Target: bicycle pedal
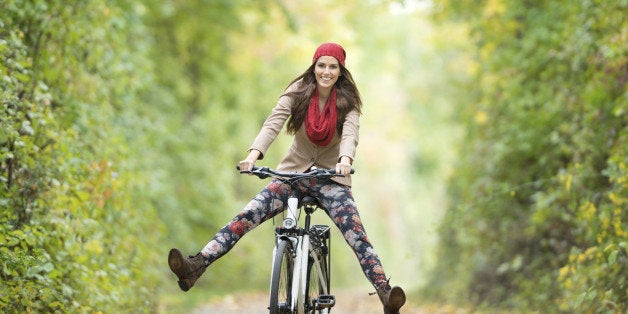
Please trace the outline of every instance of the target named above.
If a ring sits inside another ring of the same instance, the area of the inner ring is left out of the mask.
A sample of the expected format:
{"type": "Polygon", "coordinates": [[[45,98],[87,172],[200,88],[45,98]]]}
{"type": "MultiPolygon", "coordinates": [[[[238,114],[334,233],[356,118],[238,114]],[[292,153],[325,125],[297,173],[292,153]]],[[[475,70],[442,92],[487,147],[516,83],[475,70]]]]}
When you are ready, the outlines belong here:
{"type": "Polygon", "coordinates": [[[320,295],[317,300],[317,304],[319,308],[330,308],[334,306],[335,304],[335,296],[333,295],[320,295]]]}

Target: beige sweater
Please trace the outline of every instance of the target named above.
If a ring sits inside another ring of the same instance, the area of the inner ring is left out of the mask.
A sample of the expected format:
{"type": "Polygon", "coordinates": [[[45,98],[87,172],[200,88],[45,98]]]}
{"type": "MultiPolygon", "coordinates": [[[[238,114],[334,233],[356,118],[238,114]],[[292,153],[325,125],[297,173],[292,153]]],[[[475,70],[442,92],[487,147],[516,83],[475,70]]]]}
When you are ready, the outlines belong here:
{"type": "MultiPolygon", "coordinates": [[[[287,154],[277,167],[277,171],[288,172],[305,172],[312,166],[328,169],[334,169],[341,156],[348,156],[353,162],[359,137],[359,113],[355,110],[348,113],[343,124],[343,132],[339,135],[337,131],[330,143],[326,146],[318,146],[310,141],[305,130],[305,124],[295,133],[293,142],[287,154]]],[[[281,96],[259,132],[249,150],[257,150],[262,153],[258,159],[262,160],[267,150],[282,129],[290,114],[293,103],[292,99],[286,96],[281,96]]],[[[336,178],[332,180],[351,187],[351,175],[336,178]]],[[[289,87],[287,91],[293,89],[294,85],[289,87]]]]}

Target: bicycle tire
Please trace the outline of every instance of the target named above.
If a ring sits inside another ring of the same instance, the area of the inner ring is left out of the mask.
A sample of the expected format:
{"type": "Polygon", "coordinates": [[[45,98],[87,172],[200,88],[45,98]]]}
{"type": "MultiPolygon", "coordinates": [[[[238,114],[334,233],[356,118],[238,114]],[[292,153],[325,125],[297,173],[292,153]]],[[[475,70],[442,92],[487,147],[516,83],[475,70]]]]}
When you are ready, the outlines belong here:
{"type": "Polygon", "coordinates": [[[294,264],[293,255],[292,257],[293,246],[291,241],[286,239],[282,239],[277,244],[272,271],[270,301],[269,309],[271,314],[275,314],[292,313],[290,309],[292,300],[292,281],[294,264]]]}
{"type": "Polygon", "coordinates": [[[308,259],[306,288],[305,295],[307,304],[306,309],[306,313],[317,313],[316,311],[320,309],[316,303],[320,295],[330,293],[326,290],[328,286],[327,279],[327,264],[326,257],[318,253],[317,256],[318,264],[311,254],[308,259]]]}

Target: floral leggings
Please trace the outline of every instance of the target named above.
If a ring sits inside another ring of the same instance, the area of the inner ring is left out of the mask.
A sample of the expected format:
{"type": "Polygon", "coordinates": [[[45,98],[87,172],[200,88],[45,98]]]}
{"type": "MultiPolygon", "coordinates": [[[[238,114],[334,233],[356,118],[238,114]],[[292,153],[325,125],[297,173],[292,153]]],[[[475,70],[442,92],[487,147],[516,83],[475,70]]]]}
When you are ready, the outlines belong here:
{"type": "MultiPolygon", "coordinates": [[[[317,199],[343,234],[347,242],[354,251],[366,276],[377,289],[390,289],[381,263],[374,249],[369,241],[358,213],[350,187],[339,184],[329,180],[308,179],[300,181],[296,186],[300,191],[317,199]]],[[[246,233],[262,223],[280,213],[284,210],[292,188],[278,180],[272,180],[239,214],[216,234],[203,249],[201,252],[210,264],[225,254],[234,247],[238,240],[246,233]]]]}

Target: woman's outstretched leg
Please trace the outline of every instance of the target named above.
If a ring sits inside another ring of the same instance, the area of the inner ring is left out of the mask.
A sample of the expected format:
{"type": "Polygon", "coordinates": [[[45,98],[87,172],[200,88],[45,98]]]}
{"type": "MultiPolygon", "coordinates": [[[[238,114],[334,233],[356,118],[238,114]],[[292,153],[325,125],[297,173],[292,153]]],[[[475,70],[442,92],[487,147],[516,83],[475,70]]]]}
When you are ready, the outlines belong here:
{"type": "Polygon", "coordinates": [[[329,216],[340,230],[344,236],[346,241],[353,250],[358,260],[365,275],[376,289],[384,307],[384,313],[398,313],[399,308],[405,303],[405,292],[399,287],[391,287],[388,282],[381,262],[375,250],[369,240],[360,217],[350,187],[328,182],[327,183],[317,184],[316,189],[320,194],[316,196],[324,207],[328,209],[327,212],[329,216]]]}
{"type": "Polygon", "coordinates": [[[177,275],[180,288],[184,291],[189,290],[209,265],[232,249],[242,236],[262,223],[283,211],[285,204],[290,193],[290,187],[284,184],[279,181],[273,180],[252,200],[247,204],[243,210],[221,229],[220,229],[201,251],[197,255],[184,258],[182,253],[176,248],[171,249],[168,258],[168,262],[171,270],[177,275]]]}

